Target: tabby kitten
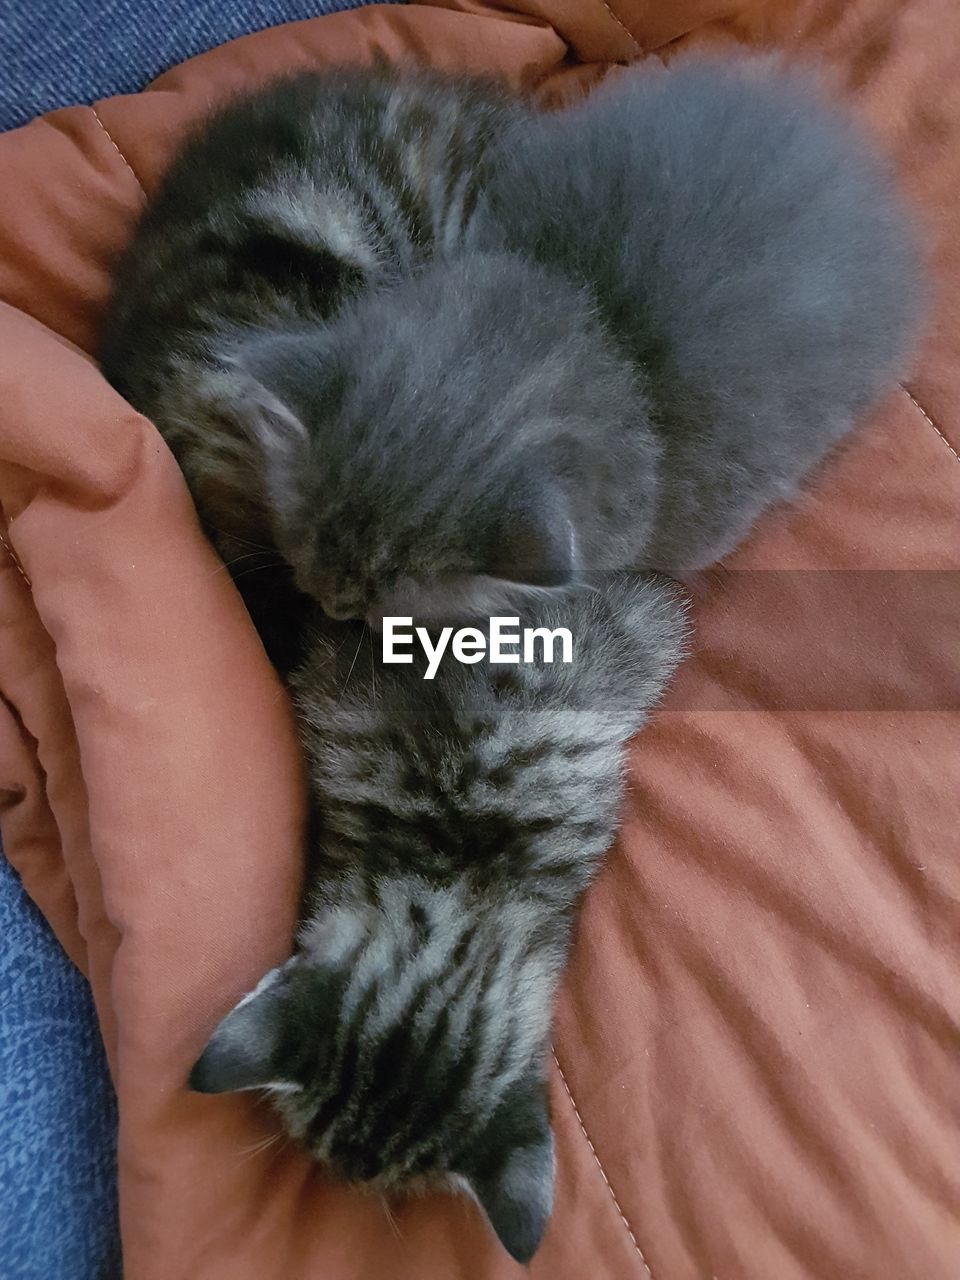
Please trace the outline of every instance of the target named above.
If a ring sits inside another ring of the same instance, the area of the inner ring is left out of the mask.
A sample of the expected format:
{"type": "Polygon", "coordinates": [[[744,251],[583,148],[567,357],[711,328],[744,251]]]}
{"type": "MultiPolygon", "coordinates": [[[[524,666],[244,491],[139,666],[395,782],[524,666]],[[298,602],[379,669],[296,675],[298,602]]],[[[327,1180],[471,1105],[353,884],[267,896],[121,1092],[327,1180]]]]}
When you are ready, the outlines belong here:
{"type": "MultiPolygon", "coordinates": [[[[107,377],[132,404],[156,423],[179,461],[210,536],[237,576],[258,627],[275,643],[274,656],[287,668],[297,659],[288,637],[299,631],[305,614],[288,570],[278,563],[276,525],[285,523],[288,490],[267,488],[270,470],[284,470],[286,454],[302,444],[302,427],[290,402],[305,392],[290,376],[309,372],[319,426],[379,352],[375,312],[368,332],[350,328],[344,368],[324,359],[324,343],[346,301],[409,276],[424,264],[457,252],[474,219],[485,174],[485,151],[494,132],[523,109],[492,86],[429,74],[358,70],[307,74],[229,104],[205,123],[175,159],[121,263],[101,335],[100,358],[107,377]]],[[[351,527],[390,520],[407,496],[392,493],[385,511],[375,509],[382,497],[338,470],[326,495],[337,506],[352,495],[351,527]]],[[[318,580],[299,572],[335,617],[356,614],[353,589],[340,587],[341,574],[318,580]]],[[[373,430],[393,391],[388,367],[370,426],[373,430]]],[[[347,458],[352,443],[327,432],[330,446],[347,458]]],[[[401,457],[407,441],[393,438],[377,442],[401,457]]],[[[429,413],[430,382],[420,392],[429,413]]]]}
{"type": "Polygon", "coordinates": [[[566,625],[574,638],[572,662],[512,665],[442,663],[434,681],[423,681],[423,664],[381,666],[378,639],[361,624],[321,624],[293,684],[307,749],[319,829],[309,905],[294,958],[272,972],[222,1020],[192,1072],[191,1085],[205,1092],[255,1088],[266,1089],[290,1133],[347,1179],[368,1181],[387,1191],[435,1181],[468,1190],[479,1200],[502,1243],[517,1260],[528,1261],[539,1244],[553,1201],[553,1152],[544,1081],[553,995],[566,956],[574,907],[615,834],[622,789],[623,743],[639,729],[679,659],[684,618],[674,589],[661,581],[621,579],[541,604],[525,621],[550,628],[566,625]]]}
{"type": "Polygon", "coordinates": [[[338,616],[365,616],[375,626],[384,614],[409,615],[436,623],[513,614],[531,598],[570,583],[582,565],[595,572],[623,568],[652,519],[660,447],[643,422],[647,412],[634,367],[609,341],[586,290],[516,254],[472,253],[426,266],[415,275],[348,301],[326,329],[249,338],[236,358],[256,380],[251,386],[234,375],[231,386],[244,388],[248,408],[265,386],[281,405],[260,415],[256,433],[266,445],[261,474],[274,511],[274,537],[301,590],[338,616]],[[630,491],[621,483],[623,471],[635,479],[630,491]]]}
{"type": "Polygon", "coordinates": [[[306,77],[227,108],[186,148],[145,219],[122,268],[101,351],[107,376],[161,428],[183,466],[203,519],[238,578],[261,632],[292,633],[284,607],[311,595],[336,617],[412,614],[432,622],[488,616],[596,573],[621,567],[697,568],[730,551],[768,504],[791,495],[805,475],[899,375],[915,332],[921,289],[910,229],[885,168],[843,116],[817,99],[805,77],[755,59],[625,73],[577,107],[539,117],[485,88],[415,74],[362,73],[306,77]]]}

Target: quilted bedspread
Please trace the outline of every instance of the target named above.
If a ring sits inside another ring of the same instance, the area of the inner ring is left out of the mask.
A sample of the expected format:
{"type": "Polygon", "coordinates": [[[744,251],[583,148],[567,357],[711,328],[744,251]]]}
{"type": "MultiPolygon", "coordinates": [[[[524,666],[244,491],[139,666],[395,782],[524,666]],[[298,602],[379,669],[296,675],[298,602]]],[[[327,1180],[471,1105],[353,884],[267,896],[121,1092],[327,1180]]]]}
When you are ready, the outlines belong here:
{"type": "Polygon", "coordinates": [[[500,75],[548,105],[587,89],[617,65],[667,62],[701,45],[768,44],[820,68],[825,92],[845,99],[894,160],[923,227],[937,289],[933,320],[911,377],[818,473],[796,507],[772,514],[734,558],[694,587],[695,648],[654,722],[632,745],[622,834],[587,902],[556,1018],[551,1102],[558,1147],[557,1208],[530,1274],[549,1280],[955,1280],[960,1272],[960,724],[958,575],[960,555],[960,7],[948,0],[452,0],[323,17],[239,40],[163,75],[147,92],[53,113],[0,139],[0,690],[0,812],[5,850],[66,949],[89,976],[118,1098],[121,1232],[128,1280],[499,1280],[518,1273],[468,1202],[438,1195],[385,1212],[377,1199],[333,1183],[290,1145],[258,1146],[276,1130],[270,1113],[248,1097],[194,1097],[183,1087],[188,1068],[217,1017],[290,948],[298,890],[303,779],[288,705],[231,583],[202,537],[179,471],[155,430],[108,388],[92,357],[114,260],[185,128],[220,98],[286,69],[387,58],[500,75]]]}

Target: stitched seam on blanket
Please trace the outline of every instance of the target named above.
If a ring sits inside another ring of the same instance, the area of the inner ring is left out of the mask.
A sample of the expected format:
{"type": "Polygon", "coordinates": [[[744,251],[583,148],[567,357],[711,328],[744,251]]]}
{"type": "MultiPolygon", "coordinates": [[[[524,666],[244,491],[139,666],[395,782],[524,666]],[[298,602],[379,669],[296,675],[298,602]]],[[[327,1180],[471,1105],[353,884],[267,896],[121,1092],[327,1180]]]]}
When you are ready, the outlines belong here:
{"type": "Polygon", "coordinates": [[[28,588],[32,588],[31,580],[25,571],[14,549],[2,532],[0,532],[0,543],[7,553],[16,569],[26,584],[28,588]]]}
{"type": "Polygon", "coordinates": [[[563,1086],[572,1107],[581,1131],[605,1184],[617,1213],[640,1260],[648,1280],[654,1280],[653,1274],[627,1218],[623,1211],[613,1187],[601,1162],[595,1147],[589,1135],[554,1048],[553,1057],[563,1086]]]}
{"type": "Polygon", "coordinates": [[[600,0],[602,6],[610,17],[616,24],[619,29],[625,34],[631,43],[635,52],[638,56],[642,56],[644,51],[640,43],[611,6],[606,0],[600,0]]]}
{"type": "Polygon", "coordinates": [[[901,383],[900,388],[915,407],[927,423],[936,433],[957,462],[960,463],[960,455],[943,432],[934,421],[930,415],[906,386],[901,383]]]}
{"type": "Polygon", "coordinates": [[[103,123],[94,107],[90,107],[93,117],[136,184],[143,199],[147,199],[146,192],[135,171],[103,123]]]}

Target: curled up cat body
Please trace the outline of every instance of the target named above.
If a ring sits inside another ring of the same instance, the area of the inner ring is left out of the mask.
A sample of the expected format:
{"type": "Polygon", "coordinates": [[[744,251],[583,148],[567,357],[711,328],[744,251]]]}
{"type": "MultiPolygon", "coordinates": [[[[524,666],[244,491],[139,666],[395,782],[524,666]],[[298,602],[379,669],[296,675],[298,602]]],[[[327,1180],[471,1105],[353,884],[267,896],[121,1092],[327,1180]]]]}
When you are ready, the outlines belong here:
{"type": "Polygon", "coordinates": [[[226,109],[189,146],[173,167],[122,265],[102,344],[104,369],[120,390],[155,420],[182,464],[204,521],[236,576],[263,634],[283,615],[271,590],[290,603],[315,598],[336,618],[412,614],[427,621],[467,620],[513,610],[529,598],[623,567],[679,572],[705,566],[732,550],[767,506],[792,496],[807,475],[903,372],[917,329],[923,291],[911,225],[884,165],[839,109],[826,106],[805,75],[755,58],[628,71],[580,104],[540,117],[491,88],[398,72],[307,77],[226,109]]]}
{"type": "MultiPolygon", "coordinates": [[[[379,347],[376,322],[349,352],[342,370],[305,348],[307,343],[336,338],[335,321],[347,303],[409,277],[424,265],[455,252],[476,213],[489,138],[508,116],[523,110],[495,87],[421,72],[342,71],[300,75],[229,103],[200,127],[178,153],[117,268],[116,285],[99,344],[103,371],[128,400],[157,424],[184,472],[206,530],[235,576],[274,660],[287,670],[299,656],[289,636],[300,633],[308,611],[292,580],[288,561],[297,559],[284,503],[294,496],[272,482],[299,442],[294,412],[278,392],[298,351],[311,376],[309,392],[334,411],[340,386],[347,388],[379,347]]],[[[309,583],[334,616],[353,613],[329,573],[322,584],[309,583]]],[[[364,519],[360,476],[354,486],[357,520],[364,519]]],[[[331,440],[341,455],[350,442],[331,440]]]]}
{"type": "Polygon", "coordinates": [[[655,579],[623,579],[549,600],[525,619],[543,628],[568,627],[574,641],[571,664],[544,661],[511,665],[442,663],[434,680],[425,683],[421,664],[382,666],[376,636],[362,624],[319,622],[293,686],[307,751],[318,824],[308,903],[296,953],[226,1015],[194,1069],[190,1083],[202,1092],[264,1088],[291,1134],[342,1176],[390,1192],[439,1183],[472,1192],[512,1256],[526,1262],[538,1246],[553,1204],[553,1151],[545,1085],[554,994],[567,953],[575,906],[615,835],[621,801],[624,743],[640,728],[679,659],[685,626],[676,588],[655,579]]]}

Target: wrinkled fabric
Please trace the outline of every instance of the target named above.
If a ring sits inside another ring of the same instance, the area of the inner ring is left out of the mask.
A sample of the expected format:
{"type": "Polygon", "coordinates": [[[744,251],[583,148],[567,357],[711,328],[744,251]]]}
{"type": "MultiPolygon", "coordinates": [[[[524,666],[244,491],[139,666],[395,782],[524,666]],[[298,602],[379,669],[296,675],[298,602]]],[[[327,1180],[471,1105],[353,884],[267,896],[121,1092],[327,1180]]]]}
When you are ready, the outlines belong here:
{"type": "MultiPolygon", "coordinates": [[[[120,1274],[116,1173],[116,1107],[88,985],[65,955],[5,858],[0,857],[0,1273],[5,1280],[106,1280],[120,1274]],[[58,1205],[51,1223],[50,1203],[58,1205]]],[[[141,0],[101,0],[94,8],[75,0],[9,0],[0,23],[0,131],[31,119],[38,111],[140,87],[165,67],[241,33],[283,21],[356,7],[359,0],[271,0],[232,6],[209,0],[149,4],[141,0]]]]}
{"type": "Polygon", "coordinates": [[[388,58],[498,75],[552,105],[628,62],[657,68],[693,48],[767,44],[821,69],[825,92],[846,99],[890,155],[920,213],[937,287],[933,321],[911,377],[815,476],[794,508],[771,514],[721,572],[693,583],[694,649],[655,721],[632,745],[622,834],[584,908],[557,1015],[551,1093],[558,1154],[556,1211],[530,1274],[552,1280],[812,1280],[955,1280],[960,1262],[960,1017],[957,820],[960,744],[954,627],[960,498],[957,289],[960,266],[960,12],[950,0],[688,0],[679,4],[466,1],[332,16],[244,39],[166,74],[146,93],[56,114],[0,139],[0,378],[0,487],[7,549],[0,573],[0,780],[5,848],[64,944],[90,976],[119,1098],[121,1223],[126,1275],[136,1280],[491,1279],[519,1275],[468,1202],[438,1195],[396,1207],[334,1183],[276,1135],[270,1113],[248,1097],[194,1098],[182,1086],[189,1065],[217,1018],[290,946],[298,888],[303,783],[288,706],[232,586],[203,540],[178,470],[154,430],[108,388],[91,359],[113,260],[188,123],[229,93],[295,67],[388,58]],[[819,570],[856,572],[851,590],[790,586],[819,570]],[[886,577],[938,571],[943,592],[921,585],[883,589],[886,577]],[[846,688],[835,706],[828,673],[842,660],[846,688]]]}

